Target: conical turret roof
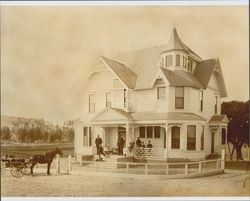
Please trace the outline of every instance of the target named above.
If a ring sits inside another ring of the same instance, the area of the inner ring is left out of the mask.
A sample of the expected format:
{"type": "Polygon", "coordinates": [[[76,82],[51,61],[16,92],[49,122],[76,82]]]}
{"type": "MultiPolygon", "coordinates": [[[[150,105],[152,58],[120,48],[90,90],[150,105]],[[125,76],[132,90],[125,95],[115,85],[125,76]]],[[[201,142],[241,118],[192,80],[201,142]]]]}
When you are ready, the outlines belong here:
{"type": "Polygon", "coordinates": [[[174,28],[172,32],[171,36],[167,44],[166,49],[167,50],[181,50],[188,51],[185,45],[181,40],[178,35],[176,28],[174,28]]]}

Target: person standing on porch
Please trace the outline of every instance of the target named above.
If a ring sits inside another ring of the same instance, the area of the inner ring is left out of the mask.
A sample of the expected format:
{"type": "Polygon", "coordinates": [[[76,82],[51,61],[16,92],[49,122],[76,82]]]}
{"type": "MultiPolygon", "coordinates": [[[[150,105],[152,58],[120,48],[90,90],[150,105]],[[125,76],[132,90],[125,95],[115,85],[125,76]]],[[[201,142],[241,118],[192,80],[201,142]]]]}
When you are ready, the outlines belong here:
{"type": "Polygon", "coordinates": [[[121,136],[118,141],[118,150],[119,154],[118,152],[119,155],[123,155],[123,150],[125,143],[125,141],[123,137],[121,136]]]}
{"type": "Polygon", "coordinates": [[[102,140],[100,136],[98,135],[95,141],[96,146],[97,150],[97,155],[101,154],[100,153],[100,149],[102,142],[102,140]]]}

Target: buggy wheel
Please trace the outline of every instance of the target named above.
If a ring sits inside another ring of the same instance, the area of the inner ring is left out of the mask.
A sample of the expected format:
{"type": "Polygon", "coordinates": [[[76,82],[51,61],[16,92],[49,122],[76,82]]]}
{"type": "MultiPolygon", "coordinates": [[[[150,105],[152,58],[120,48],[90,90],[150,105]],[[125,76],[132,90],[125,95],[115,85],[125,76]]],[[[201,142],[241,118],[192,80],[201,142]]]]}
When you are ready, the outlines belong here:
{"type": "Polygon", "coordinates": [[[20,178],[24,175],[23,172],[24,167],[16,167],[12,166],[10,169],[10,172],[13,177],[20,178]]]}
{"type": "Polygon", "coordinates": [[[22,169],[20,170],[23,174],[24,175],[29,175],[29,172],[27,167],[22,167],[24,168],[20,168],[22,169]]]}

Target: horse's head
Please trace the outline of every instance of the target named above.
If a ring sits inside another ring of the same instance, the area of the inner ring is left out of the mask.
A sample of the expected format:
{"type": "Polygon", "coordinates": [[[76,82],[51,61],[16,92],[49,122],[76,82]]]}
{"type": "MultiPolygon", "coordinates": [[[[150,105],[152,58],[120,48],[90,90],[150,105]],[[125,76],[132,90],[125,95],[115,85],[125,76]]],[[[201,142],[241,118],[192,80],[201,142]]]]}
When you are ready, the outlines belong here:
{"type": "Polygon", "coordinates": [[[57,155],[58,153],[61,157],[63,154],[60,148],[56,147],[55,151],[57,155]]]}

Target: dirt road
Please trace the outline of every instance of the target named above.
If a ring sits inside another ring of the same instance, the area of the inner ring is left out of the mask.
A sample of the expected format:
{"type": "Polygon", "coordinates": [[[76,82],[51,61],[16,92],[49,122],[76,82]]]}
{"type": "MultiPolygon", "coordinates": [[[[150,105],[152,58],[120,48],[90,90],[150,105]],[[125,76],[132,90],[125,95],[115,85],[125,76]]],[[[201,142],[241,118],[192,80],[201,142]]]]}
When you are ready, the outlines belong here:
{"type": "Polygon", "coordinates": [[[74,196],[87,197],[91,196],[110,197],[114,196],[117,197],[131,197],[140,196],[138,197],[152,196],[156,197],[161,196],[249,196],[249,186],[250,178],[248,172],[238,171],[228,171],[224,174],[207,177],[191,179],[171,179],[151,178],[147,177],[145,178],[120,174],[101,173],[82,171],[73,171],[71,175],[55,175],[47,176],[44,169],[33,177],[29,175],[19,179],[11,177],[8,173],[2,176],[2,182],[1,193],[3,197],[22,196],[28,196],[32,197],[38,196],[42,197],[51,196],[74,196]]]}

